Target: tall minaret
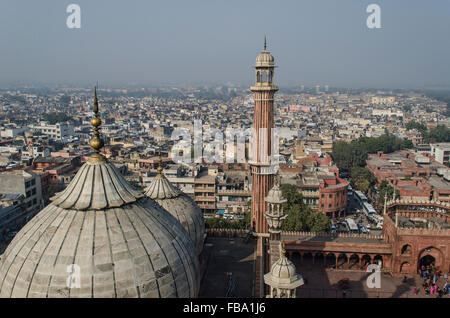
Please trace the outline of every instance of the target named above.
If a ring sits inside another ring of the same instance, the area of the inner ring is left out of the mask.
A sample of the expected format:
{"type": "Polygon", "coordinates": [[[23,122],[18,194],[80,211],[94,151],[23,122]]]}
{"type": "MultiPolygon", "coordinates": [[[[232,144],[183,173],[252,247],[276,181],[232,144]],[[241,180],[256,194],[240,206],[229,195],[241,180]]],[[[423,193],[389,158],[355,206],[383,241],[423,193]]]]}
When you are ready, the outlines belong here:
{"type": "Polygon", "coordinates": [[[271,166],[271,158],[272,150],[271,133],[274,126],[274,94],[279,88],[273,84],[273,78],[275,65],[274,58],[266,48],[266,38],[264,41],[264,50],[257,56],[255,65],[256,75],[256,85],[249,87],[254,94],[254,121],[253,125],[254,133],[254,137],[252,147],[252,155],[250,163],[253,180],[252,185],[252,204],[251,208],[252,228],[256,233],[265,233],[268,231],[267,222],[264,215],[266,205],[264,200],[273,185],[274,172],[271,166]]]}

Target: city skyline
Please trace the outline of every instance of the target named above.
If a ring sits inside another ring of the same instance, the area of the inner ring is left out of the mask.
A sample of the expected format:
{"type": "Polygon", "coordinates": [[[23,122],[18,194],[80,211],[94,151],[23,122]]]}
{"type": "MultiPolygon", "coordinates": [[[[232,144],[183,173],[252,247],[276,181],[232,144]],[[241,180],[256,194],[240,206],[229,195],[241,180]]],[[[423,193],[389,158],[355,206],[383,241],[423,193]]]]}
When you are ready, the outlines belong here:
{"type": "Polygon", "coordinates": [[[4,50],[0,62],[0,83],[68,83],[76,85],[88,85],[95,79],[104,85],[157,85],[163,83],[188,83],[197,84],[229,82],[240,85],[248,85],[254,80],[249,66],[253,64],[254,52],[262,49],[264,35],[267,35],[268,49],[277,56],[279,87],[327,85],[331,87],[416,88],[450,87],[450,44],[444,40],[450,25],[444,14],[450,5],[442,2],[432,7],[418,1],[376,1],[381,9],[381,29],[369,29],[366,25],[368,1],[359,2],[349,1],[338,3],[334,1],[307,2],[286,1],[271,10],[266,10],[269,2],[180,2],[161,3],[104,1],[92,3],[82,0],[75,3],[81,7],[81,29],[69,29],[66,25],[68,0],[57,4],[50,1],[23,4],[7,1],[0,4],[0,37],[4,50]]]}

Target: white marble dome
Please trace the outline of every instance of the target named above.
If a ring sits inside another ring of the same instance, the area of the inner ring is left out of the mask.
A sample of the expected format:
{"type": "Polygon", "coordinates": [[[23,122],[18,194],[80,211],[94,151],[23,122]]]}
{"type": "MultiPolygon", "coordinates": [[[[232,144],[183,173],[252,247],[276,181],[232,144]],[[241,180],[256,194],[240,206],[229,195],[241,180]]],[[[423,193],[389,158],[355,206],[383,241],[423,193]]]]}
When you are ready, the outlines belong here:
{"type": "Polygon", "coordinates": [[[256,58],[256,61],[255,66],[257,67],[272,66],[276,65],[274,63],[274,58],[270,52],[264,49],[256,58]]]}
{"type": "Polygon", "coordinates": [[[162,169],[159,169],[159,173],[145,190],[145,195],[150,198],[156,201],[160,206],[166,210],[176,218],[188,233],[195,247],[196,253],[199,256],[203,248],[205,229],[205,225],[203,215],[201,210],[196,203],[186,194],[176,188],[164,175],[162,169]]]}
{"type": "Polygon", "coordinates": [[[275,179],[275,183],[274,185],[269,191],[266,197],[265,196],[265,201],[271,204],[282,204],[288,201],[287,200],[287,199],[283,197],[283,194],[281,188],[280,188],[278,179],[275,179]]]}
{"type": "Polygon", "coordinates": [[[291,289],[303,285],[303,280],[301,276],[297,274],[295,265],[285,256],[284,250],[279,259],[273,264],[269,273],[265,274],[265,283],[271,286],[279,288],[284,288],[291,289]]]}
{"type": "Polygon", "coordinates": [[[105,160],[92,160],[83,165],[67,188],[55,196],[50,204],[41,211],[21,229],[6,249],[0,262],[0,297],[97,297],[197,297],[199,289],[199,267],[194,247],[187,233],[173,217],[141,192],[136,190],[123,178],[114,165],[105,160]],[[79,268],[79,276],[75,270],[75,278],[70,289],[70,264],[76,264],[79,268]]]}

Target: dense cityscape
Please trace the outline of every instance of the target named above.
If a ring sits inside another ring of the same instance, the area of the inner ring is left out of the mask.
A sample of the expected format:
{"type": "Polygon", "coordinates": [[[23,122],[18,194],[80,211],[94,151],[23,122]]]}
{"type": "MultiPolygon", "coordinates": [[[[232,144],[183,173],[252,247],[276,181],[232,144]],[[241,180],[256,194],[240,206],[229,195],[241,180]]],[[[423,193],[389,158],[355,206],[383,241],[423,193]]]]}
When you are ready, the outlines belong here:
{"type": "MultiPolygon", "coordinates": [[[[434,92],[369,90],[358,92],[324,86],[309,88],[301,86],[278,93],[275,99],[275,127],[280,127],[280,158],[279,177],[284,192],[294,191],[301,196],[290,198],[283,230],[293,231],[382,235],[385,196],[388,201],[402,200],[450,203],[450,175],[448,171],[450,148],[446,95],[434,92]],[[346,216],[359,223],[355,229],[349,228],[346,216]]],[[[249,89],[228,85],[214,87],[120,88],[98,89],[101,102],[102,135],[105,141],[104,154],[133,186],[146,189],[158,174],[157,169],[161,163],[164,174],[173,185],[191,197],[200,208],[205,219],[207,232],[216,229],[248,230],[250,226],[252,180],[248,163],[196,163],[189,165],[173,162],[171,149],[176,141],[172,136],[174,129],[185,128],[192,132],[195,120],[201,120],[204,131],[212,126],[224,131],[229,127],[252,127],[254,102],[249,89]]],[[[1,214],[2,252],[24,224],[50,202],[50,198],[67,187],[92,152],[89,146],[93,101],[91,88],[67,88],[41,89],[24,87],[2,91],[0,96],[1,144],[1,214]]],[[[438,228],[447,229],[449,224],[444,222],[438,228]]]]}

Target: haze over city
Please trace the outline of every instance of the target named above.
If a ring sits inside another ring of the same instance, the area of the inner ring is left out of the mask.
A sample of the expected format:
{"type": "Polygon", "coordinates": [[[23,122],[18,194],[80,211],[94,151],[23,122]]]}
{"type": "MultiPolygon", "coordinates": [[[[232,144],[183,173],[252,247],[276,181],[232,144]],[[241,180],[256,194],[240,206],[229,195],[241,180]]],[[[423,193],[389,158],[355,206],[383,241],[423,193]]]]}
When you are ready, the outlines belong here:
{"type": "Polygon", "coordinates": [[[423,88],[450,87],[450,43],[448,39],[450,2],[436,0],[431,7],[426,1],[376,1],[381,9],[381,29],[368,29],[366,8],[372,1],[280,1],[275,7],[272,1],[210,1],[206,0],[184,1],[85,1],[17,1],[7,0],[0,3],[0,41],[2,48],[0,59],[0,83],[36,83],[90,85],[98,81],[103,85],[157,85],[167,83],[230,83],[247,85],[253,81],[252,67],[254,51],[262,49],[264,35],[267,35],[268,47],[277,57],[279,86],[289,86],[326,84],[339,87],[423,88]],[[66,7],[73,2],[81,7],[81,29],[68,29],[66,7]]]}

